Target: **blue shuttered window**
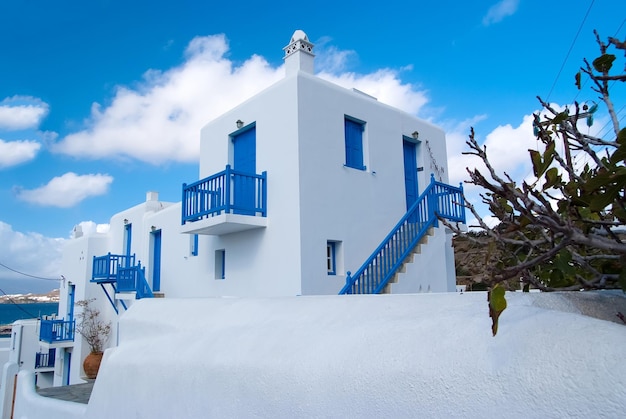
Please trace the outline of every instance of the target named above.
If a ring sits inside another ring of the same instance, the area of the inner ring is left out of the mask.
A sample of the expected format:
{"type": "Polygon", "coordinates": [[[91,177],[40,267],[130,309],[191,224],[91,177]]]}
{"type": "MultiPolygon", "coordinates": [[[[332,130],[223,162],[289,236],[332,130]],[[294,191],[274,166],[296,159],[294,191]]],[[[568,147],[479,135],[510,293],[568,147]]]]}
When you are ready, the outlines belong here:
{"type": "Polygon", "coordinates": [[[365,126],[365,123],[346,116],[344,120],[345,124],[345,139],[346,161],[345,166],[361,170],[365,170],[366,168],[363,163],[363,134],[365,126]]]}

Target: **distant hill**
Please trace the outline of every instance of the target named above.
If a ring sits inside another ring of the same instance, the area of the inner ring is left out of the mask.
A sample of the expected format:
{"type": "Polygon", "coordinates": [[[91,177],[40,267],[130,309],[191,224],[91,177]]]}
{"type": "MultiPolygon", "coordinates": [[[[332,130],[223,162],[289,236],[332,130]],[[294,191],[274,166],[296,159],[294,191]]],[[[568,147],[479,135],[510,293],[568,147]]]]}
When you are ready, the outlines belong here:
{"type": "Polygon", "coordinates": [[[43,294],[35,294],[31,293],[25,294],[16,294],[4,295],[0,296],[0,304],[7,303],[17,303],[21,304],[28,303],[59,302],[59,290],[57,289],[43,294]]]}
{"type": "MultiPolygon", "coordinates": [[[[457,235],[453,238],[453,244],[455,255],[455,265],[458,285],[466,285],[467,290],[486,290],[491,274],[491,269],[497,262],[497,258],[495,254],[492,250],[495,244],[493,239],[485,235],[474,235],[470,237],[467,234],[457,235]]],[[[518,289],[518,284],[514,281],[507,281],[506,287],[511,290],[518,289]]]]}

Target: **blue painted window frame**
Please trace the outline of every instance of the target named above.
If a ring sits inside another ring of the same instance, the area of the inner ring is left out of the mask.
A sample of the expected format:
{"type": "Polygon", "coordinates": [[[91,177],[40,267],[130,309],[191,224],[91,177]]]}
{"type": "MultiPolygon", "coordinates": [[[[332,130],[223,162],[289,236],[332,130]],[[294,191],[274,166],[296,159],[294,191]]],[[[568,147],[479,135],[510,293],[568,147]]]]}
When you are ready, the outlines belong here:
{"type": "Polygon", "coordinates": [[[199,237],[198,234],[193,234],[190,238],[190,255],[193,256],[198,256],[199,241],[199,237]]]}
{"type": "Polygon", "coordinates": [[[365,126],[366,122],[344,114],[345,153],[345,166],[348,167],[360,170],[366,170],[366,166],[364,165],[363,140],[363,134],[365,130],[365,126]]]}
{"type": "Polygon", "coordinates": [[[327,244],[326,250],[327,272],[328,275],[336,275],[337,270],[336,267],[336,242],[328,241],[327,244]]]}
{"type": "MultiPolygon", "coordinates": [[[[124,249],[124,253],[126,256],[130,256],[131,252],[132,234],[132,223],[128,223],[124,225],[124,244],[123,242],[124,249]]],[[[127,260],[128,262],[128,257],[127,260]]]]}

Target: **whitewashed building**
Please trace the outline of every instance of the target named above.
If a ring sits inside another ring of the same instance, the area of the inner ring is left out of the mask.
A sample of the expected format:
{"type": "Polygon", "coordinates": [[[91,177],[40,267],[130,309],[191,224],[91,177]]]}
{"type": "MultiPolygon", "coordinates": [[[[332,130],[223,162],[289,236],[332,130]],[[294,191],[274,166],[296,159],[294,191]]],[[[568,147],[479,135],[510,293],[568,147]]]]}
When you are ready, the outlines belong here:
{"type": "Polygon", "coordinates": [[[441,128],[387,105],[360,91],[345,89],[315,76],[313,46],[303,31],[296,31],[285,49],[285,78],[209,123],[201,131],[200,173],[198,179],[184,179],[181,203],[160,202],[157,193],[149,192],[144,202],[111,217],[109,233],[84,236],[79,230],[64,250],[62,269],[65,280],[61,283],[60,321],[42,324],[41,340],[56,351],[55,385],[81,382],[81,363],[89,350],[79,337],[73,335],[75,301],[92,298],[104,317],[111,320],[115,328],[108,346],[117,345],[116,319],[138,298],[156,297],[175,298],[223,296],[256,297],[359,293],[455,292],[455,273],[451,234],[437,220],[437,214],[456,222],[464,222],[461,189],[448,186],[445,135],[441,128]]]}

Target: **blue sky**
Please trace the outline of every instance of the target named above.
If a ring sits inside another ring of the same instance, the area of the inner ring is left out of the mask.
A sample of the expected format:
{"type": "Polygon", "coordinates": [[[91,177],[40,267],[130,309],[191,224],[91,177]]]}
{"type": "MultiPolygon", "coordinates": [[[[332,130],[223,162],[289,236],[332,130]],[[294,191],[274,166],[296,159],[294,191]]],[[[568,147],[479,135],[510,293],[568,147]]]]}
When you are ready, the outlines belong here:
{"type": "MultiPolygon", "coordinates": [[[[604,0],[538,2],[521,0],[458,2],[422,2],[393,0],[365,3],[318,1],[313,3],[240,1],[233,2],[89,0],[0,2],[0,263],[35,276],[58,278],[60,273],[60,250],[75,224],[82,223],[85,230],[105,229],[111,215],[143,201],[148,190],[158,191],[162,200],[179,201],[181,183],[198,179],[199,127],[282,77],[283,50],[295,29],[303,29],[315,45],[316,73],[345,87],[356,87],[392,105],[442,126],[447,132],[451,183],[464,180],[464,168],[474,164],[461,154],[470,125],[475,127],[478,137],[488,144],[497,166],[523,178],[530,172],[526,150],[534,144],[529,116],[538,109],[536,94],[559,105],[596,97],[588,89],[577,95],[572,78],[584,57],[594,58],[598,51],[592,31],[596,28],[602,36],[626,37],[626,3],[604,0]]],[[[56,287],[55,281],[34,281],[0,266],[0,287],[10,293],[56,287]]]]}

